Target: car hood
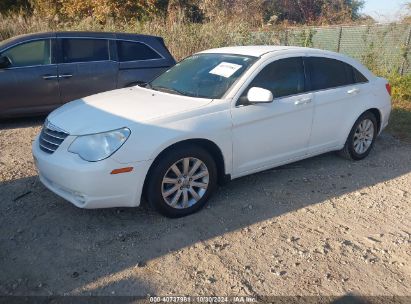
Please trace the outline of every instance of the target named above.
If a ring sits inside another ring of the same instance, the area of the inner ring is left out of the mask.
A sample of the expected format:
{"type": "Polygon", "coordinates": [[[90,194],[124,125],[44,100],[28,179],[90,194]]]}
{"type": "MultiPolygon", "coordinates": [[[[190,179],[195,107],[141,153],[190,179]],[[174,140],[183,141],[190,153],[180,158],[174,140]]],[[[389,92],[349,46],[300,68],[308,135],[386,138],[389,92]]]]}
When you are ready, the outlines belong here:
{"type": "Polygon", "coordinates": [[[94,95],[68,103],[55,110],[48,116],[48,120],[55,126],[65,131],[71,135],[82,135],[103,132],[124,127],[130,127],[136,123],[143,123],[157,118],[161,118],[193,110],[211,103],[212,99],[194,98],[155,91],[139,87],[128,88],[111,91],[94,95]]]}

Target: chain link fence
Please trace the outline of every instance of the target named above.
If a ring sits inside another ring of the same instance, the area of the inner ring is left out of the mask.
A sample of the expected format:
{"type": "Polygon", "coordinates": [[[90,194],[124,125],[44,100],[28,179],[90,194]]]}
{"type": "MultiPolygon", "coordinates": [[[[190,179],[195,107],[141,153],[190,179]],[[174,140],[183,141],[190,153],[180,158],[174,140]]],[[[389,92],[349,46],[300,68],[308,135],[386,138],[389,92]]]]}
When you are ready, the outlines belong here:
{"type": "Polygon", "coordinates": [[[287,28],[270,32],[253,32],[247,41],[238,41],[239,44],[273,44],[299,46],[318,48],[343,53],[358,60],[373,70],[381,70],[391,72],[395,71],[403,75],[411,72],[411,24],[378,24],[376,25],[346,26],[290,28],[287,28]]]}

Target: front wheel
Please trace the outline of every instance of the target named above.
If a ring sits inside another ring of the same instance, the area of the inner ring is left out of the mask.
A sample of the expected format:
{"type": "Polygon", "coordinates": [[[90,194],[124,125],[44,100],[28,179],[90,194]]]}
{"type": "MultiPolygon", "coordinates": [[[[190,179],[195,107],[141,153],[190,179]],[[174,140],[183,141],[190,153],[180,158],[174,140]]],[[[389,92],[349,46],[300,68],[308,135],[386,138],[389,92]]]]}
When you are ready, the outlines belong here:
{"type": "Polygon", "coordinates": [[[366,112],[359,117],[355,123],[348,137],[343,149],[339,151],[339,154],[345,158],[355,160],[360,160],[366,157],[370,152],[374,144],[378,131],[378,127],[376,119],[374,114],[370,112],[366,112]]]}
{"type": "Polygon", "coordinates": [[[168,217],[182,217],[194,213],[203,207],[212,193],[215,189],[217,184],[217,171],[215,162],[208,152],[202,148],[197,146],[185,146],[170,151],[164,155],[156,162],[150,175],[147,190],[147,198],[150,204],[162,214],[168,217]]]}

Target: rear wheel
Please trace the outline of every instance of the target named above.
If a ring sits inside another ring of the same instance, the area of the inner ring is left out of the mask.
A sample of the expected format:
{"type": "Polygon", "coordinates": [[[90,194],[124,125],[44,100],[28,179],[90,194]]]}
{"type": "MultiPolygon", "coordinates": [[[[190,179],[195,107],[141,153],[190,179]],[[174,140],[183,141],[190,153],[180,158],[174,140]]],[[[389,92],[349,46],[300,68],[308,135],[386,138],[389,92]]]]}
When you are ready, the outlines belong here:
{"type": "Polygon", "coordinates": [[[370,112],[366,112],[360,116],[355,123],[348,137],[344,147],[339,153],[342,157],[353,160],[360,160],[366,157],[370,152],[374,144],[375,139],[378,131],[378,127],[376,119],[374,114],[370,112]]]}
{"type": "Polygon", "coordinates": [[[170,217],[181,217],[195,212],[203,207],[216,187],[217,181],[217,171],[215,162],[208,152],[202,148],[197,146],[184,146],[168,152],[155,163],[149,179],[147,190],[147,198],[150,204],[163,215],[170,217]]]}

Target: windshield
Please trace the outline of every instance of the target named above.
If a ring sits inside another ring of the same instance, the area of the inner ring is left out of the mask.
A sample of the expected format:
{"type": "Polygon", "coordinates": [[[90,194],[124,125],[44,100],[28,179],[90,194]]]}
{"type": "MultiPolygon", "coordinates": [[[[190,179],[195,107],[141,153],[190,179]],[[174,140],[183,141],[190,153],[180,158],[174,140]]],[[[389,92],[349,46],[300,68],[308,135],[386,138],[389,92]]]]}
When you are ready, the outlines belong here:
{"type": "Polygon", "coordinates": [[[194,97],[216,99],[221,98],[238,78],[254,63],[257,58],[248,56],[224,54],[197,54],[183,60],[148,84],[148,88],[155,90],[176,94],[194,97]]]}

